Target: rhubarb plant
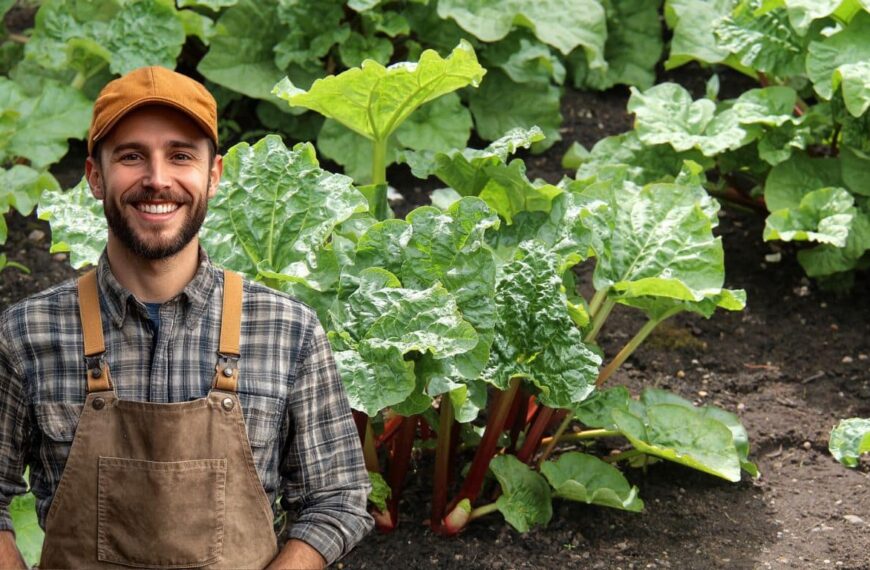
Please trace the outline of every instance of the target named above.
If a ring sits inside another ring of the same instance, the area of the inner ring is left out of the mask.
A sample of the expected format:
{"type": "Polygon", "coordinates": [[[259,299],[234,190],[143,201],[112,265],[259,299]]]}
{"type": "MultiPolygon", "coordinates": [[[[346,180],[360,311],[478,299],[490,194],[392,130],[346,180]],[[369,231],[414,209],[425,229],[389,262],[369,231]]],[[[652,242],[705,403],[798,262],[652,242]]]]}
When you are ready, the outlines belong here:
{"type": "Polygon", "coordinates": [[[853,468],[857,467],[863,454],[870,453],[870,419],[852,418],[840,421],[830,434],[829,449],[834,458],[845,466],[853,468]]]}

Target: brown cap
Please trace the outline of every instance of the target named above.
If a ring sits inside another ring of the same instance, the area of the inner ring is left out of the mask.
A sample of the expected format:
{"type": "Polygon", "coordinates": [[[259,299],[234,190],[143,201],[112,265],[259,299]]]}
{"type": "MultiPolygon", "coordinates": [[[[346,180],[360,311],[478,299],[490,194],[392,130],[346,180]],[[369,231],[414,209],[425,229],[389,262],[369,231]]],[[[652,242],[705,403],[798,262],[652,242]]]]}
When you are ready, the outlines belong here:
{"type": "Polygon", "coordinates": [[[110,82],[104,87],[95,101],[88,139],[88,153],[92,154],[94,144],[107,135],[112,128],[124,115],[137,108],[147,105],[164,105],[172,107],[190,116],[213,142],[218,147],[217,108],[215,100],[202,84],[186,76],[163,67],[153,66],[140,68],[110,82]]]}

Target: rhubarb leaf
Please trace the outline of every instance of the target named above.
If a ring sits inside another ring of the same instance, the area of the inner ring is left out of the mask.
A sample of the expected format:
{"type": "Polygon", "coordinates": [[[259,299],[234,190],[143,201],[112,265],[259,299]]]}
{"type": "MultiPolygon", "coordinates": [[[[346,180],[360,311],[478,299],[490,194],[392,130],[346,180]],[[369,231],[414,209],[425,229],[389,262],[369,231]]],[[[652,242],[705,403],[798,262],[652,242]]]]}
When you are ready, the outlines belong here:
{"type": "Polygon", "coordinates": [[[555,47],[565,55],[582,45],[594,67],[606,66],[603,56],[605,39],[607,32],[604,9],[597,0],[541,0],[534,2],[519,0],[439,0],[438,5],[438,14],[442,19],[452,18],[465,30],[485,42],[495,42],[502,39],[516,26],[528,27],[541,41],[555,47]]]}
{"type": "Polygon", "coordinates": [[[803,241],[811,241],[830,244],[839,247],[844,247],[854,218],[854,197],[842,188],[823,188],[805,194],[796,209],[791,208],[774,211],[765,219],[764,240],[803,241]]]}
{"type": "Polygon", "coordinates": [[[559,270],[559,258],[540,243],[526,242],[519,247],[514,260],[503,266],[496,292],[498,321],[489,364],[483,374],[483,379],[501,389],[506,389],[511,379],[517,377],[525,379],[537,389],[540,402],[551,407],[566,407],[582,401],[592,393],[602,358],[584,344],[580,331],[574,324],[567,310],[565,294],[561,290],[562,279],[559,270]]]}
{"type": "Polygon", "coordinates": [[[861,454],[870,453],[870,419],[853,418],[840,421],[830,434],[829,449],[834,458],[845,466],[854,468],[858,466],[861,454]]]}
{"type": "Polygon", "coordinates": [[[35,496],[29,492],[22,496],[16,496],[9,506],[9,514],[12,518],[15,530],[15,543],[24,559],[28,565],[36,565],[40,559],[44,537],[44,533],[39,525],[36,511],[35,496]]]}
{"type": "Polygon", "coordinates": [[[537,126],[544,132],[546,139],[536,146],[536,150],[544,150],[562,138],[559,131],[562,120],[560,109],[560,89],[553,85],[520,84],[513,82],[505,73],[493,69],[478,90],[469,95],[469,106],[473,114],[478,134],[486,140],[495,140],[507,132],[517,128],[530,129],[537,126]]]}
{"type": "MultiPolygon", "coordinates": [[[[38,171],[25,165],[17,164],[7,170],[0,168],[0,217],[11,208],[15,208],[22,216],[28,216],[39,202],[40,197],[44,191],[60,192],[60,186],[54,177],[47,171],[38,171]]],[[[6,238],[5,232],[0,237],[1,244],[6,238]]]]}
{"type": "Polygon", "coordinates": [[[798,252],[798,261],[810,277],[818,277],[832,275],[854,269],[867,251],[870,250],[870,215],[863,211],[858,210],[855,215],[844,247],[840,248],[832,245],[824,244],[809,250],[802,250],[798,252]]]}
{"type": "Polygon", "coordinates": [[[860,12],[848,26],[830,37],[809,44],[806,69],[816,92],[825,99],[831,99],[834,93],[842,86],[843,96],[847,110],[855,117],[861,116],[870,106],[870,44],[865,40],[870,34],[870,13],[860,12]]]}
{"type": "Polygon", "coordinates": [[[350,178],[324,171],[319,167],[313,147],[309,144],[298,144],[292,150],[287,148],[278,136],[269,135],[252,146],[246,143],[235,145],[225,156],[223,177],[217,195],[211,202],[208,215],[201,234],[202,243],[217,263],[254,278],[261,274],[280,281],[301,283],[317,291],[323,291],[331,287],[337,277],[337,270],[331,267],[323,251],[335,227],[353,215],[367,210],[367,200],[353,187],[350,178]]]}
{"type": "Polygon", "coordinates": [[[765,182],[764,193],[765,202],[768,208],[772,212],[785,209],[795,210],[800,208],[801,201],[809,193],[823,188],[843,186],[840,161],[836,159],[812,158],[803,153],[795,153],[790,159],[774,167],[770,172],[765,182]]]}
{"type": "MultiPolygon", "coordinates": [[[[565,78],[565,68],[559,58],[553,54],[549,47],[535,40],[528,38],[521,34],[512,34],[505,39],[496,43],[487,45],[486,50],[483,54],[484,60],[490,68],[498,67],[515,82],[520,84],[529,83],[544,85],[554,82],[561,85],[565,78]]],[[[585,63],[585,54],[580,53],[585,63]]]]}
{"type": "Polygon", "coordinates": [[[496,502],[496,506],[508,523],[520,532],[527,532],[534,526],[547,524],[552,517],[552,507],[550,487],[544,477],[534,471],[527,465],[511,455],[500,455],[493,458],[490,464],[490,468],[498,481],[502,492],[496,502]]]}
{"type": "Polygon", "coordinates": [[[695,469],[735,482],[740,480],[740,459],[734,443],[731,430],[719,421],[705,416],[697,411],[678,404],[656,404],[645,407],[645,418],[617,409],[611,412],[619,429],[629,440],[635,448],[644,453],[686,465],[695,469]]]}
{"type": "Polygon", "coordinates": [[[686,89],[676,83],[660,83],[642,93],[632,86],[627,110],[636,114],[635,129],[640,140],[647,144],[657,144],[670,143],[677,152],[698,149],[706,156],[714,156],[725,151],[738,148],[746,143],[750,133],[741,127],[738,114],[733,110],[725,110],[717,114],[716,105],[712,100],[703,98],[694,101],[686,89]]]}
{"type": "Polygon", "coordinates": [[[108,230],[101,202],[92,196],[87,180],[83,178],[75,187],[67,191],[55,190],[44,192],[41,197],[38,208],[38,217],[43,220],[48,220],[51,226],[52,243],[50,253],[68,252],[70,256],[70,263],[76,270],[88,265],[96,265],[107,241],[108,230]]]}
{"type": "Polygon", "coordinates": [[[371,485],[371,490],[368,495],[368,501],[373,504],[376,508],[382,512],[387,511],[386,501],[390,498],[392,491],[388,484],[380,473],[373,471],[368,471],[369,480],[371,485]]]}
{"type": "Polygon", "coordinates": [[[845,185],[852,193],[865,196],[870,196],[870,157],[861,153],[847,146],[843,146],[840,150],[841,172],[843,181],[845,185]]]}
{"type": "Polygon", "coordinates": [[[719,19],[729,15],[736,0],[665,0],[665,17],[668,27],[673,30],[669,56],[665,63],[665,69],[672,69],[694,60],[709,64],[723,62],[729,55],[728,50],[719,45],[714,34],[714,28],[719,19]]]}
{"type": "Polygon", "coordinates": [[[619,470],[594,456],[578,452],[569,452],[560,456],[558,460],[545,462],[541,467],[541,471],[555,491],[553,496],[570,500],[636,512],[643,511],[644,503],[638,496],[637,486],[631,486],[619,470]]]}
{"type": "Polygon", "coordinates": [[[385,67],[370,59],[359,68],[350,69],[338,75],[318,79],[307,92],[298,88],[286,78],[276,85],[273,92],[292,106],[305,107],[333,119],[370,140],[385,140],[420,106],[443,95],[469,85],[477,87],[486,71],[479,65],[473,47],[463,40],[445,60],[432,50],[423,51],[418,63],[402,63],[385,67]]]}
{"type": "Polygon", "coordinates": [[[788,0],[785,5],[791,25],[799,34],[805,35],[813,21],[831,16],[843,22],[849,22],[861,9],[870,10],[870,3],[865,0],[788,0]]]}
{"type": "Polygon", "coordinates": [[[612,409],[620,409],[627,412],[631,411],[632,405],[637,403],[630,396],[627,388],[620,386],[602,390],[597,390],[586,400],[579,404],[572,407],[574,416],[588,428],[597,429],[617,430],[616,425],[611,415],[612,409]]]}

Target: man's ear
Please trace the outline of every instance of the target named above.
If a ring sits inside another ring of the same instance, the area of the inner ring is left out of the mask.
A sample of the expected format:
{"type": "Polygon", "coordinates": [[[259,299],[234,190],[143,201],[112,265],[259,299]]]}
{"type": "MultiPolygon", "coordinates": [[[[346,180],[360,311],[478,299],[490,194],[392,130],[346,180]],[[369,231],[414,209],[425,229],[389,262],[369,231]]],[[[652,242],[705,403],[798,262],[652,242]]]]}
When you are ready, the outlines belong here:
{"type": "Polygon", "coordinates": [[[99,166],[93,158],[89,156],[86,160],[85,167],[85,175],[89,185],[92,195],[99,200],[103,200],[105,196],[105,193],[103,185],[104,183],[99,166]]]}
{"type": "Polygon", "coordinates": [[[221,177],[222,176],[223,166],[222,155],[217,154],[209,172],[209,182],[207,199],[211,199],[216,195],[221,177]]]}

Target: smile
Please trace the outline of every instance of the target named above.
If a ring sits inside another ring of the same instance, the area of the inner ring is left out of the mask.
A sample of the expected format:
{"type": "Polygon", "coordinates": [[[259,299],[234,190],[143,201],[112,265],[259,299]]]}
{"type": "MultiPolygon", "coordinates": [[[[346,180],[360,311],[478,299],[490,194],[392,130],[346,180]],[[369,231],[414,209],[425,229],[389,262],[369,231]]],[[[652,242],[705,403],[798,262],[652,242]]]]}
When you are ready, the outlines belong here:
{"type": "Polygon", "coordinates": [[[150,214],[165,214],[173,212],[179,208],[179,204],[175,203],[161,203],[157,204],[151,203],[139,203],[135,205],[136,209],[142,212],[150,214]]]}

